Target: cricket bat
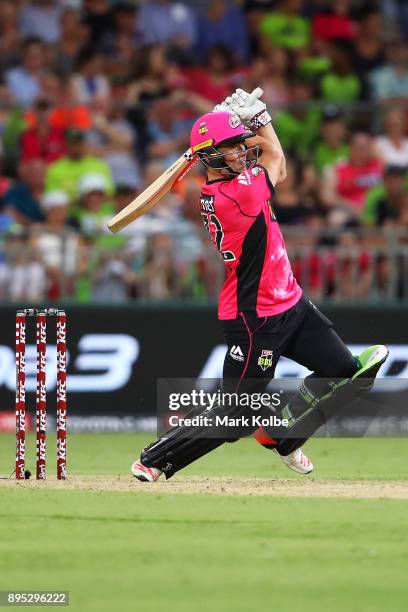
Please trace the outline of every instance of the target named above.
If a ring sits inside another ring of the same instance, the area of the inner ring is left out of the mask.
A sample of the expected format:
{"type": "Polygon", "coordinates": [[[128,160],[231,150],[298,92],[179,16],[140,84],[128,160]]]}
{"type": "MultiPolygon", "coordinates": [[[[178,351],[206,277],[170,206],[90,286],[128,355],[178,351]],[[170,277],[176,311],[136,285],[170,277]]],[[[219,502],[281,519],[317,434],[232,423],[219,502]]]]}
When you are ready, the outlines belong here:
{"type": "Polygon", "coordinates": [[[197,158],[190,148],[150,185],[130,203],[113,217],[108,223],[108,228],[114,233],[119,231],[144,214],[154,207],[172,188],[175,184],[183,178],[195,162],[197,158]]]}

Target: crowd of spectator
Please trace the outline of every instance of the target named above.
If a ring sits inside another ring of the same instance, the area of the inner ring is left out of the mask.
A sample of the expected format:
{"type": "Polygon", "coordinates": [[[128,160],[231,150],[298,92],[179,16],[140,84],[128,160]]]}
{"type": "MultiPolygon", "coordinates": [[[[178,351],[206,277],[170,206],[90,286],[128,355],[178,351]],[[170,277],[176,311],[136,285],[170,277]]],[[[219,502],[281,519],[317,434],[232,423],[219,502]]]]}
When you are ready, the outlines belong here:
{"type": "Polygon", "coordinates": [[[198,115],[209,111],[237,87],[250,90],[260,85],[288,159],[288,178],[279,188],[273,203],[277,219],[284,227],[296,274],[316,297],[334,296],[359,297],[389,294],[390,263],[387,250],[392,229],[405,249],[404,229],[408,230],[408,4],[402,0],[63,0],[1,0],[0,9],[0,300],[35,301],[69,298],[80,301],[120,301],[128,299],[214,298],[223,279],[222,263],[203,230],[197,210],[197,200],[204,177],[198,163],[161,205],[116,236],[108,233],[106,221],[131,200],[187,148],[190,127],[198,115]]]}

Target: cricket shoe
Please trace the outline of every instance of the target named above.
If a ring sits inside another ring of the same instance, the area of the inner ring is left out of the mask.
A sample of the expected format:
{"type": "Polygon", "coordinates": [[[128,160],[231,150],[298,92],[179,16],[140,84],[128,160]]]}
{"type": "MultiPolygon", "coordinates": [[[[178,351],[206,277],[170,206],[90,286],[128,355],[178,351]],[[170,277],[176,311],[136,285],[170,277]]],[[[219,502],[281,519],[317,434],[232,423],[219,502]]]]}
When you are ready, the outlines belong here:
{"type": "Polygon", "coordinates": [[[301,448],[299,448],[286,456],[281,455],[275,450],[284,464],[290,469],[298,473],[303,474],[308,474],[312,472],[314,468],[313,464],[301,448]]]}
{"type": "Polygon", "coordinates": [[[156,468],[144,466],[140,460],[136,460],[131,467],[131,471],[134,477],[141,481],[148,482],[155,482],[159,478],[162,473],[162,471],[156,468]]]}

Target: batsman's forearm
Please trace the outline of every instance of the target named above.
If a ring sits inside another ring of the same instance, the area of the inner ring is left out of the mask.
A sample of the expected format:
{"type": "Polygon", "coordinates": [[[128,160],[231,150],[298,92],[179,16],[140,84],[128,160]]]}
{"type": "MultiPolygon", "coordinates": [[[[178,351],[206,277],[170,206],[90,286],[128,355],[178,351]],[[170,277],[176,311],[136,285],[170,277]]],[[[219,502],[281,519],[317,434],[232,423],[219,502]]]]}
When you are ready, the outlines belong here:
{"type": "Polygon", "coordinates": [[[271,123],[266,124],[268,125],[262,127],[257,130],[257,134],[263,138],[270,141],[272,144],[280,150],[284,157],[284,153],[281,145],[277,135],[271,123]]]}
{"type": "Polygon", "coordinates": [[[257,134],[263,138],[268,141],[280,152],[282,157],[281,166],[281,170],[278,182],[282,181],[286,178],[287,174],[286,169],[286,161],[285,157],[284,152],[281,145],[276,133],[271,122],[265,126],[258,129],[257,134]]]}

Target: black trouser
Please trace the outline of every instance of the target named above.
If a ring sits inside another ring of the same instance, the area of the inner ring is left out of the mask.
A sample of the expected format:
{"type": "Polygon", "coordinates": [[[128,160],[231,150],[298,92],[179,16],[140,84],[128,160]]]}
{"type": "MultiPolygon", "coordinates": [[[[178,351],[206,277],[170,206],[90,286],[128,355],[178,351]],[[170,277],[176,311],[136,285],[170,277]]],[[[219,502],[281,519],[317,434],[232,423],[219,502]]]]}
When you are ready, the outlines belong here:
{"type": "Polygon", "coordinates": [[[290,358],[313,372],[316,377],[332,379],[350,378],[357,370],[356,363],[352,354],[333,328],[333,323],[303,296],[296,306],[285,312],[274,316],[258,318],[254,313],[242,312],[236,320],[221,321],[228,348],[224,363],[223,376],[223,388],[225,392],[262,393],[274,376],[276,365],[281,355],[290,358]]]}
{"type": "MultiPolygon", "coordinates": [[[[222,322],[228,347],[228,351],[224,365],[223,391],[227,393],[243,392],[248,393],[261,393],[273,377],[277,361],[281,355],[291,358],[314,372],[316,376],[324,378],[350,378],[355,372],[357,367],[353,356],[333,329],[332,323],[309,302],[302,297],[298,304],[286,312],[276,316],[260,318],[250,313],[242,313],[237,320],[222,322]]],[[[208,437],[210,430],[205,424],[196,426],[181,426],[172,429],[142,452],[141,459],[144,465],[162,470],[168,478],[178,471],[235,436],[222,435],[208,437]]],[[[286,442],[285,438],[275,439],[274,444],[280,454],[289,454],[305,440],[296,436],[287,449],[283,446],[286,442]]],[[[232,410],[225,406],[218,406],[213,409],[213,414],[225,415],[234,414],[234,405],[232,410]]],[[[250,424],[247,434],[238,426],[237,438],[253,433],[254,429],[250,424]]],[[[236,414],[242,413],[241,406],[237,406],[236,414]]]]}

